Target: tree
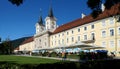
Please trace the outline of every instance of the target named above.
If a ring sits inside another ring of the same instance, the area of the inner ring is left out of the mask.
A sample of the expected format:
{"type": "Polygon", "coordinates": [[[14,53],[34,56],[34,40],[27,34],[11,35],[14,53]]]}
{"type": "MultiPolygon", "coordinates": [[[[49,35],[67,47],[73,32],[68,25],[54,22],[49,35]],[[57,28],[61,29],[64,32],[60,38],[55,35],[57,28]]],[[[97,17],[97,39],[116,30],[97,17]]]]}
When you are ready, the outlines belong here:
{"type": "Polygon", "coordinates": [[[21,5],[22,3],[23,5],[24,0],[7,0],[13,4],[15,4],[17,6],[21,5]]]}
{"type": "Polygon", "coordinates": [[[7,39],[1,43],[0,46],[0,54],[11,54],[13,50],[13,47],[11,43],[10,39],[7,39]]]}
{"type": "Polygon", "coordinates": [[[91,13],[93,17],[94,18],[95,18],[102,12],[101,8],[101,4],[104,4],[106,10],[107,8],[108,10],[114,5],[118,3],[120,3],[120,0],[88,0],[87,3],[88,7],[92,10],[92,13],[91,13]]]}

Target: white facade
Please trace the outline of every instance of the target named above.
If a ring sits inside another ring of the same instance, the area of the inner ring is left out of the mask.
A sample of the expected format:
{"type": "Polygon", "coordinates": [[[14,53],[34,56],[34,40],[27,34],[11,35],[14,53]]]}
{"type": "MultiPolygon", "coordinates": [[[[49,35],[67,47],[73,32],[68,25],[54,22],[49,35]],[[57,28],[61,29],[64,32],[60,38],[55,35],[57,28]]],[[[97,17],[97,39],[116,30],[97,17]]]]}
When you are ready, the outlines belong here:
{"type": "Polygon", "coordinates": [[[26,52],[31,51],[32,51],[36,48],[34,48],[34,43],[35,45],[34,41],[33,41],[23,44],[22,43],[19,47],[19,51],[28,51],[26,52]]]}
{"type": "MultiPolygon", "coordinates": [[[[34,36],[34,40],[35,44],[34,47],[35,45],[35,50],[39,50],[43,48],[49,48],[50,46],[50,36],[51,32],[53,32],[57,27],[56,23],[56,19],[53,15],[52,8],[51,8],[48,15],[45,19],[45,24],[44,26],[42,20],[39,20],[39,23],[36,24],[36,34],[34,36]]],[[[40,19],[42,19],[41,17],[40,19]]]]}

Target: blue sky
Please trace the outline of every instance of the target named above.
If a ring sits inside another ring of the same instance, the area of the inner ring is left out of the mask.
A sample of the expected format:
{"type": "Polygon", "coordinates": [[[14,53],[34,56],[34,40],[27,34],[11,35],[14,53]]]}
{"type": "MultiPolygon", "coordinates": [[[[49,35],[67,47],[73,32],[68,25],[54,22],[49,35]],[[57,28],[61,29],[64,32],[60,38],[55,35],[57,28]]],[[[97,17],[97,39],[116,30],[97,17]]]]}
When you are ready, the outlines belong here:
{"type": "MultiPolygon", "coordinates": [[[[44,20],[45,18],[48,14],[49,9],[50,5],[50,0],[25,0],[25,2],[21,5],[18,7],[17,6],[12,4],[7,0],[0,0],[0,37],[1,37],[3,41],[4,40],[9,37],[12,40],[17,39],[23,37],[30,36],[35,34],[35,25],[38,20],[41,13],[40,14],[40,9],[42,9],[42,16],[44,20]]],[[[52,0],[52,6],[54,15],[57,19],[57,23],[59,26],[63,24],[67,23],[76,19],[81,18],[81,13],[83,13],[87,15],[91,13],[91,11],[87,6],[86,1],[88,0],[52,0]]]]}

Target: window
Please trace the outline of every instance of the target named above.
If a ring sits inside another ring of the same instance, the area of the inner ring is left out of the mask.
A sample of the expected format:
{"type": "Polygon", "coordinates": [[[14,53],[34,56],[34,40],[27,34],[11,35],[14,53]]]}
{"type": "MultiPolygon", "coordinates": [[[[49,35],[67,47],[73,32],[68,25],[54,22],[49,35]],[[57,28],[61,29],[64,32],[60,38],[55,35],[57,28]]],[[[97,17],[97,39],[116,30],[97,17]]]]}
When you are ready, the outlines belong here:
{"type": "Polygon", "coordinates": [[[95,33],[91,33],[91,39],[94,40],[95,40],[95,33]]]}
{"type": "Polygon", "coordinates": [[[91,25],[91,29],[94,29],[94,25],[91,25]]]}
{"type": "Polygon", "coordinates": [[[110,41],[110,47],[114,47],[114,41],[110,41]]]}
{"type": "Polygon", "coordinates": [[[102,42],[102,47],[106,47],[106,42],[102,42]]]}
{"type": "Polygon", "coordinates": [[[60,41],[59,39],[59,43],[60,45],[60,41]]]}
{"type": "Polygon", "coordinates": [[[72,37],[72,42],[74,42],[74,37],[72,37]]]}
{"type": "Polygon", "coordinates": [[[74,33],[73,29],[72,31],[72,35],[74,33]]]}
{"type": "Polygon", "coordinates": [[[46,43],[45,41],[45,45],[46,47],[46,43]]]}
{"type": "Polygon", "coordinates": [[[64,33],[61,35],[64,36],[64,33]]]}
{"type": "Polygon", "coordinates": [[[114,36],[114,29],[110,29],[110,36],[114,36]]]}
{"type": "Polygon", "coordinates": [[[120,47],[120,40],[118,40],[118,47],[120,47]]]}
{"type": "Polygon", "coordinates": [[[84,27],[84,30],[87,30],[87,27],[84,27]]]}
{"type": "Polygon", "coordinates": [[[67,32],[67,35],[69,35],[69,32],[67,32]]]}
{"type": "Polygon", "coordinates": [[[59,36],[60,38],[60,33],[59,36]]]}
{"type": "Polygon", "coordinates": [[[55,44],[56,46],[56,42],[55,40],[55,44]]]}
{"type": "Polygon", "coordinates": [[[114,24],[114,19],[112,17],[110,20],[110,24],[114,24]]]}
{"type": "Polygon", "coordinates": [[[118,27],[118,35],[120,35],[120,27],[118,27]]]}
{"type": "Polygon", "coordinates": [[[53,45],[53,40],[52,42],[52,47],[53,45]]]}
{"type": "Polygon", "coordinates": [[[80,32],[80,28],[78,28],[78,32],[80,32]]]}
{"type": "Polygon", "coordinates": [[[64,39],[62,39],[62,43],[64,44],[64,39]]]}
{"type": "Polygon", "coordinates": [[[78,41],[80,41],[80,36],[78,36],[78,41]]]}
{"type": "Polygon", "coordinates": [[[106,26],[105,19],[104,21],[103,19],[102,24],[103,27],[106,26]]]}
{"type": "Polygon", "coordinates": [[[68,44],[69,40],[67,37],[67,42],[68,44]]]}
{"type": "Polygon", "coordinates": [[[84,35],[84,40],[87,40],[87,35],[84,35]]]}
{"type": "Polygon", "coordinates": [[[39,28],[35,29],[37,30],[36,32],[37,34],[39,32],[39,28]]]}
{"type": "Polygon", "coordinates": [[[41,38],[39,41],[41,42],[41,38]]]}
{"type": "Polygon", "coordinates": [[[103,30],[102,33],[102,37],[106,37],[106,31],[103,30]]]}

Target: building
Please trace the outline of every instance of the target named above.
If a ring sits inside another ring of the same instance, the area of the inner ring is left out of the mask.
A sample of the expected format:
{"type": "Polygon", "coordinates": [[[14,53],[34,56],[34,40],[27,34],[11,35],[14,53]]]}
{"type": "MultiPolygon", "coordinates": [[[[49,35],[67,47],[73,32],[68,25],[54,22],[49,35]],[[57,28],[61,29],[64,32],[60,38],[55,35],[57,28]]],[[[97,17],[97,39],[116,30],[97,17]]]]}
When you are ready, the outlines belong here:
{"type": "Polygon", "coordinates": [[[92,45],[97,47],[104,47],[103,49],[110,51],[108,52],[113,52],[118,55],[120,55],[120,20],[120,3],[119,3],[115,5],[110,8],[112,9],[106,10],[104,6],[102,4],[102,12],[97,18],[93,18],[91,15],[85,16],[87,15],[82,14],[82,18],[79,18],[75,20],[65,24],[58,27],[57,26],[57,20],[53,14],[52,7],[49,9],[49,13],[47,17],[45,19],[45,24],[43,23],[42,16],[40,16],[40,18],[36,24],[36,32],[34,36],[34,49],[38,50],[45,49],[61,47],[69,47],[77,44],[78,43],[84,43],[88,45],[92,45]]]}
{"type": "Polygon", "coordinates": [[[24,41],[23,42],[19,47],[19,51],[30,52],[32,52],[34,49],[34,44],[33,37],[31,37],[29,38],[24,41]]]}

